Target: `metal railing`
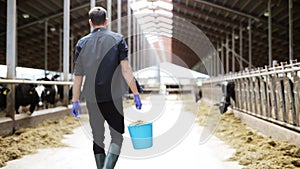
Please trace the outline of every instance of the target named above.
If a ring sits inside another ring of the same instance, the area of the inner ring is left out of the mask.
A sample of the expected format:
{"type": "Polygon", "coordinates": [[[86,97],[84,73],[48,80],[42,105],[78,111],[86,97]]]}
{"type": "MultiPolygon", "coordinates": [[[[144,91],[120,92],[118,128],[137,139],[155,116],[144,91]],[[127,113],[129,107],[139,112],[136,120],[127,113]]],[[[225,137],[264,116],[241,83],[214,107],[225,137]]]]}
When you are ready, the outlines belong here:
{"type": "MultiPolygon", "coordinates": [[[[257,68],[255,69],[227,75],[223,77],[216,77],[208,79],[203,82],[203,97],[212,98],[212,93],[210,88],[216,88],[216,84],[217,84],[223,81],[233,81],[235,85],[235,90],[236,100],[232,103],[233,108],[242,112],[250,114],[257,117],[279,125],[287,127],[294,130],[300,131],[300,62],[293,61],[290,65],[283,61],[280,66],[276,64],[272,67],[266,66],[263,68],[257,68]]],[[[216,95],[221,95],[220,89],[216,95]]]]}
{"type": "Polygon", "coordinates": [[[0,79],[0,84],[8,84],[8,86],[7,86],[10,90],[10,91],[7,96],[7,101],[6,116],[12,118],[14,121],[15,119],[15,85],[18,84],[35,84],[54,85],[63,85],[64,87],[64,95],[63,104],[64,106],[68,106],[69,102],[68,98],[69,96],[69,86],[73,84],[73,82],[69,81],[34,81],[30,80],[12,79],[0,79]]]}
{"type": "Polygon", "coordinates": [[[72,85],[73,83],[74,82],[66,81],[36,81],[26,80],[10,79],[0,79],[0,84],[38,84],[53,85],[72,85]]]}

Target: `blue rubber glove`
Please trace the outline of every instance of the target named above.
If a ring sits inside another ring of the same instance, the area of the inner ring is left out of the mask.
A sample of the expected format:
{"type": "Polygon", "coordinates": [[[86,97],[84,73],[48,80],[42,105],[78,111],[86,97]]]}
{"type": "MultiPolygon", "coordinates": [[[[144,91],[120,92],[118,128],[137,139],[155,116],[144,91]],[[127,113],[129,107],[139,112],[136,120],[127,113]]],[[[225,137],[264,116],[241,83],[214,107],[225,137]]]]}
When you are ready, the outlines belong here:
{"type": "Polygon", "coordinates": [[[136,107],[136,108],[140,110],[142,107],[142,105],[139,94],[135,94],[134,96],[134,100],[136,107]]]}
{"type": "Polygon", "coordinates": [[[72,112],[73,116],[77,117],[78,118],[81,113],[82,115],[82,109],[80,105],[79,101],[72,101],[72,112]]]}

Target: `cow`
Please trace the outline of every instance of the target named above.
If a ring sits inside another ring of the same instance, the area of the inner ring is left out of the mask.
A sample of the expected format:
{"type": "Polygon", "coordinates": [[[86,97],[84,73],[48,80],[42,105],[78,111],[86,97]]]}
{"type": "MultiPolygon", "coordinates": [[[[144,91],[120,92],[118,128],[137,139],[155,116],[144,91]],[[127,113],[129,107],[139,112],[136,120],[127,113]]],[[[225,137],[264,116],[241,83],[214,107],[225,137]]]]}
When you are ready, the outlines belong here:
{"type": "Polygon", "coordinates": [[[202,89],[201,88],[197,88],[195,94],[195,101],[197,102],[202,99],[202,89]]]}
{"type": "MultiPolygon", "coordinates": [[[[63,100],[64,96],[64,86],[62,85],[56,85],[57,89],[57,96],[58,100],[63,100]]],[[[58,81],[58,79],[60,76],[61,75],[58,74],[54,75],[51,79],[51,81],[58,81]]]]}
{"type": "MultiPolygon", "coordinates": [[[[44,105],[46,109],[47,107],[48,109],[49,105],[55,105],[55,101],[56,101],[55,97],[57,92],[57,86],[55,85],[38,85],[36,89],[39,97],[39,106],[43,106],[44,105]]],[[[40,78],[36,80],[38,81],[53,81],[47,77],[43,77],[45,78],[40,78]]]]}
{"type": "Polygon", "coordinates": [[[6,97],[7,95],[10,91],[10,89],[6,87],[5,86],[5,85],[0,84],[0,110],[5,109],[6,107],[6,103],[7,105],[6,101],[7,101],[6,97]]]}
{"type": "Polygon", "coordinates": [[[202,89],[199,89],[198,95],[200,100],[202,97],[202,89]]]}
{"type": "Polygon", "coordinates": [[[230,101],[230,97],[234,102],[236,98],[235,97],[235,92],[234,88],[235,86],[234,82],[231,81],[229,82],[226,81],[221,83],[221,87],[223,95],[223,96],[219,105],[219,109],[221,114],[224,114],[227,110],[227,108],[231,105],[230,101]]]}
{"type": "Polygon", "coordinates": [[[31,114],[33,113],[36,107],[36,106],[39,102],[39,97],[36,90],[36,85],[30,84],[17,84],[15,88],[15,109],[17,114],[19,114],[19,107],[22,106],[26,106],[30,105],[30,106],[29,110],[31,114]]]}
{"type": "Polygon", "coordinates": [[[70,86],[69,91],[69,100],[72,100],[73,94],[73,86],[70,86]]]}
{"type": "MultiPolygon", "coordinates": [[[[63,101],[64,97],[64,85],[55,85],[56,89],[57,87],[57,92],[56,92],[57,94],[56,99],[58,102],[61,101],[59,102],[63,101]]],[[[52,81],[60,81],[57,79],[61,76],[58,74],[54,75],[52,78],[48,78],[52,81]]],[[[72,98],[72,86],[70,86],[69,89],[69,95],[68,99],[71,100],[72,98]]]]}
{"type": "Polygon", "coordinates": [[[47,86],[42,94],[42,99],[44,102],[46,108],[48,108],[49,105],[55,105],[55,100],[56,90],[53,88],[47,88],[47,86]]]}

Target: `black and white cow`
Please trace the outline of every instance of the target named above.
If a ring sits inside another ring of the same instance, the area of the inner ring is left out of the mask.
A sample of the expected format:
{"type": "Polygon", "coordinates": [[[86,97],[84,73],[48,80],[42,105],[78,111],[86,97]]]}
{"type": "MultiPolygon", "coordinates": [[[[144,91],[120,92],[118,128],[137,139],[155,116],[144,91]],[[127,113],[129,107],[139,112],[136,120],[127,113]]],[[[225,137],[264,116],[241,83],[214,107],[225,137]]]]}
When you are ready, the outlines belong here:
{"type": "MultiPolygon", "coordinates": [[[[52,105],[56,105],[57,102],[58,104],[63,101],[64,97],[64,85],[43,85],[45,88],[45,92],[43,92],[41,96],[44,104],[45,104],[46,108],[47,108],[48,104],[52,105]]],[[[53,76],[50,73],[43,78],[38,79],[36,80],[51,81],[59,81],[59,79],[57,79],[61,76],[58,74],[57,74],[53,76]]],[[[69,87],[69,98],[67,99],[71,100],[72,98],[72,87],[73,86],[69,87]]]]}
{"type": "Polygon", "coordinates": [[[195,101],[197,102],[202,99],[202,89],[201,88],[197,88],[195,94],[195,101]]]}
{"type": "Polygon", "coordinates": [[[226,82],[222,82],[221,85],[223,96],[219,105],[219,109],[221,114],[225,113],[226,112],[228,107],[231,105],[230,100],[231,97],[234,102],[236,98],[235,97],[235,92],[234,88],[235,86],[234,82],[229,81],[231,82],[224,81],[226,82]]]}
{"type": "Polygon", "coordinates": [[[0,84],[0,110],[3,109],[5,109],[7,104],[7,101],[6,97],[9,92],[10,92],[10,88],[9,90],[6,86],[5,88],[5,85],[0,84]]]}
{"type": "MultiPolygon", "coordinates": [[[[55,89],[57,89],[56,94],[56,101],[61,102],[63,101],[64,97],[64,85],[55,85],[55,89]]],[[[59,81],[59,79],[57,79],[61,76],[58,74],[57,74],[52,77],[50,78],[49,76],[48,79],[50,79],[52,81],[59,81]]],[[[71,100],[72,98],[72,86],[70,86],[69,89],[69,98],[67,99],[71,100]]]]}
{"type": "MultiPolygon", "coordinates": [[[[56,101],[55,97],[57,92],[57,86],[55,85],[38,85],[36,88],[37,94],[38,92],[39,100],[39,106],[45,106],[45,108],[48,108],[50,104],[51,105],[55,105],[55,101],[56,101]]],[[[43,78],[37,79],[37,81],[53,81],[47,77],[45,77],[43,78]]]]}
{"type": "MultiPolygon", "coordinates": [[[[56,96],[56,100],[61,101],[63,100],[64,96],[64,86],[62,85],[55,85],[56,89],[57,89],[56,94],[57,94],[56,96]]],[[[49,76],[48,79],[50,79],[52,81],[59,81],[59,79],[57,79],[61,76],[58,74],[57,74],[52,77],[50,78],[49,76]]]]}
{"type": "Polygon", "coordinates": [[[15,88],[15,109],[17,114],[19,114],[19,107],[22,106],[26,106],[30,105],[30,106],[29,110],[31,114],[33,113],[35,109],[39,102],[39,97],[36,90],[36,86],[32,84],[17,84],[15,88]]]}

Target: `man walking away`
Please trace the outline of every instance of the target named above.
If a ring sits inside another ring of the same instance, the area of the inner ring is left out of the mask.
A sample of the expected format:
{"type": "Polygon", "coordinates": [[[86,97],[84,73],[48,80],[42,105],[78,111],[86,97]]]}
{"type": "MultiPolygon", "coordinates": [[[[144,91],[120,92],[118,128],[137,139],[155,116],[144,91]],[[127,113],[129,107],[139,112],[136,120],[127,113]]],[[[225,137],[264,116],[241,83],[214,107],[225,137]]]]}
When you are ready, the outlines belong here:
{"type": "Polygon", "coordinates": [[[113,169],[118,159],[123,141],[124,125],[123,107],[122,102],[123,89],[122,82],[125,80],[127,84],[134,94],[134,99],[137,109],[141,109],[142,105],[139,95],[134,77],[130,66],[128,62],[128,47],[122,35],[107,30],[108,19],[106,15],[106,10],[101,7],[94,7],[89,12],[89,23],[93,30],[90,34],[80,39],[76,45],[74,74],[72,106],[72,112],[75,117],[79,117],[82,112],[79,102],[79,96],[84,97],[86,101],[87,107],[89,114],[89,119],[92,130],[93,138],[93,149],[97,166],[98,169],[113,169]],[[105,120],[108,123],[111,137],[112,139],[106,156],[104,148],[104,134],[105,130],[104,125],[105,120]],[[83,76],[85,76],[84,88],[80,94],[80,91],[83,81],[83,76]]]}

